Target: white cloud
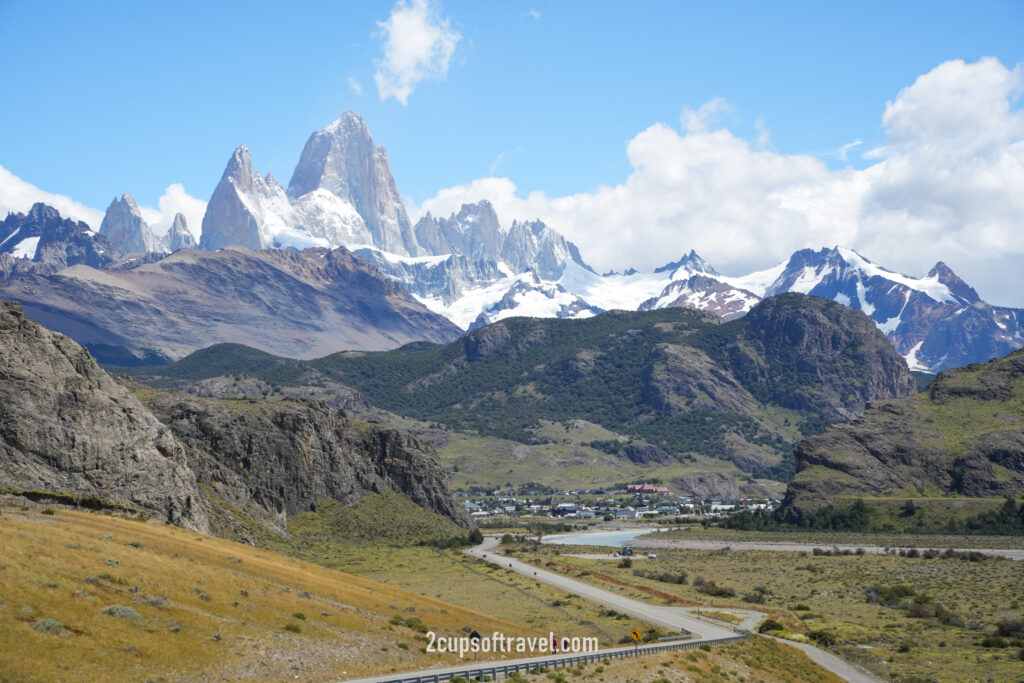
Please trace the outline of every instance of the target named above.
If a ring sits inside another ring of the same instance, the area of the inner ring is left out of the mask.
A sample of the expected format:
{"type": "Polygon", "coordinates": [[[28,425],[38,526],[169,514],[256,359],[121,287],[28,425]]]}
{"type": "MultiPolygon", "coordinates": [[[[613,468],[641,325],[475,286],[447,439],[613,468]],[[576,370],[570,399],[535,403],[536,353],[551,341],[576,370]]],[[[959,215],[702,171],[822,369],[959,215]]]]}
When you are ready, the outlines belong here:
{"type": "Polygon", "coordinates": [[[839,147],[835,152],[836,157],[842,161],[848,161],[848,155],[850,151],[863,144],[863,140],[857,139],[839,147]]]}
{"type": "Polygon", "coordinates": [[[2,166],[0,166],[0,221],[10,212],[27,213],[35,202],[43,202],[57,209],[62,216],[87,223],[91,229],[98,230],[103,217],[103,212],[75,201],[67,196],[47,192],[19,178],[2,166]]]}
{"type": "Polygon", "coordinates": [[[528,17],[534,20],[540,20],[541,14],[537,9],[531,9],[523,13],[523,17],[528,17]]]}
{"type": "MultiPolygon", "coordinates": [[[[816,156],[778,153],[768,148],[767,128],[760,126],[758,144],[752,144],[715,123],[730,107],[719,98],[681,114],[679,129],[659,122],[636,135],[626,146],[633,172],[621,183],[565,197],[550,197],[540,191],[521,197],[510,179],[490,177],[443,190],[417,209],[447,216],[464,202],[490,198],[505,225],[513,220],[540,217],[579,245],[585,258],[598,269],[657,266],[693,248],[726,273],[738,273],[769,266],[800,248],[840,244],[850,246],[890,268],[921,275],[937,260],[944,260],[991,301],[1021,305],[1024,288],[1024,190],[1024,113],[1013,107],[1024,86],[1023,68],[1009,69],[993,58],[972,63],[946,62],[916,80],[886,105],[882,120],[888,144],[872,152],[874,163],[863,169],[831,170],[816,156]]],[[[839,149],[845,154],[856,142],[839,149]]]]}
{"type": "Polygon", "coordinates": [[[358,96],[363,96],[363,87],[361,83],[350,75],[347,79],[349,88],[352,92],[358,96]]]}
{"type": "Polygon", "coordinates": [[[392,96],[404,106],[408,104],[408,97],[419,83],[426,79],[445,79],[451,58],[461,37],[459,33],[451,28],[449,20],[441,16],[436,5],[428,0],[400,0],[394,7],[391,14],[386,21],[377,23],[384,41],[382,46],[383,58],[375,61],[377,69],[374,78],[382,101],[392,96]]]}

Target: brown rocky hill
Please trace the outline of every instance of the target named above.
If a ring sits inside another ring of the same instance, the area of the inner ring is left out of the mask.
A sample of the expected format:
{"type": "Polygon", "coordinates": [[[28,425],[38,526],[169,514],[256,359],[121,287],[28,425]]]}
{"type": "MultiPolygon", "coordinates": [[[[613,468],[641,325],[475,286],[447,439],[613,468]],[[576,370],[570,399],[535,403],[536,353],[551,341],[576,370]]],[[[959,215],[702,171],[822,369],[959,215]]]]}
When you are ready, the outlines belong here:
{"type": "Polygon", "coordinates": [[[238,246],[215,251],[181,250],[161,260],[118,272],[78,265],[50,275],[27,275],[0,281],[0,297],[22,302],[29,317],[88,346],[105,363],[128,366],[141,360],[175,359],[217,342],[237,342],[293,358],[311,358],[342,350],[384,350],[418,340],[445,342],[455,338],[461,331],[448,320],[429,311],[393,281],[378,273],[371,265],[345,249],[325,249],[252,251],[238,246]]]}

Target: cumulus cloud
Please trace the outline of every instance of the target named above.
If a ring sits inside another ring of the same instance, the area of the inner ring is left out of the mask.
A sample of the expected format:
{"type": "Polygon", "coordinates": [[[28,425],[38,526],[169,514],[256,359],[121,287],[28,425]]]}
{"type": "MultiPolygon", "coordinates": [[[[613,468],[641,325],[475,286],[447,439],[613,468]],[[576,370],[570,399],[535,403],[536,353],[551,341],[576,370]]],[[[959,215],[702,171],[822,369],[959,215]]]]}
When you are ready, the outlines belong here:
{"type": "Polygon", "coordinates": [[[0,220],[10,212],[27,213],[35,202],[43,202],[55,208],[65,217],[85,222],[92,230],[98,230],[103,216],[103,211],[79,203],[66,196],[47,192],[21,179],[0,165],[0,220]]]}
{"type": "Polygon", "coordinates": [[[806,154],[781,154],[770,149],[766,127],[760,126],[759,141],[752,144],[718,124],[729,103],[719,98],[682,113],[678,127],[658,122],[635,136],[625,148],[633,171],[622,182],[566,197],[551,197],[539,191],[521,197],[511,179],[490,177],[442,190],[417,208],[446,216],[466,201],[492,200],[503,222],[540,217],[579,245],[585,258],[598,268],[655,267],[693,248],[724,272],[736,274],[773,265],[797,249],[843,244],[888,267],[917,275],[943,259],[992,302],[1024,304],[1018,292],[1024,291],[1024,229],[1024,113],[1015,105],[1024,85],[1022,67],[1010,69],[990,57],[974,63],[948,61],[920,77],[886,105],[881,120],[887,144],[871,152],[872,164],[863,169],[830,170],[819,158],[806,154]]]}
{"type": "Polygon", "coordinates": [[[387,20],[377,23],[383,40],[382,48],[383,57],[375,62],[377,68],[374,78],[382,101],[392,96],[404,106],[408,104],[408,97],[420,82],[427,79],[445,79],[451,58],[462,35],[451,28],[449,20],[441,16],[438,7],[429,0],[402,0],[396,4],[387,20]]]}

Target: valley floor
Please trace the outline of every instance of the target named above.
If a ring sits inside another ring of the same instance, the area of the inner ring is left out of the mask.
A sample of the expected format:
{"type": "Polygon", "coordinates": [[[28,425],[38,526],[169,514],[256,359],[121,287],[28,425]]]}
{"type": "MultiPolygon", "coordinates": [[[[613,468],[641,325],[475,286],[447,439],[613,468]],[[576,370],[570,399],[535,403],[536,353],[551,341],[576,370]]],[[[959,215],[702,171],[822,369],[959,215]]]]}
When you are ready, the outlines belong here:
{"type": "Polygon", "coordinates": [[[510,548],[518,557],[547,569],[621,595],[666,604],[700,607],[701,614],[738,624],[748,610],[759,610],[778,623],[777,636],[813,642],[887,680],[1016,680],[1022,671],[1024,652],[1024,564],[993,556],[944,558],[940,553],[909,557],[892,554],[834,554],[829,550],[789,551],[750,549],[719,542],[717,548],[658,547],[656,560],[639,554],[628,563],[611,556],[612,548],[519,544],[510,548]]]}

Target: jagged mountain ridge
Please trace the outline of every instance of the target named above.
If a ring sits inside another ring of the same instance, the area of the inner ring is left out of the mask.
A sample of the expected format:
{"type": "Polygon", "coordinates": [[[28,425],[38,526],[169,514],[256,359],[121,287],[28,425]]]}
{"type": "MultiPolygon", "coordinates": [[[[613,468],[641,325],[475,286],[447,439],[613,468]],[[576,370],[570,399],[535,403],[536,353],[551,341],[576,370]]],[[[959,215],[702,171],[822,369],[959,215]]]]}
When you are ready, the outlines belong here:
{"type": "Polygon", "coordinates": [[[123,255],[106,237],[94,232],[83,222],[62,218],[57,210],[42,203],[35,203],[27,214],[10,213],[0,225],[0,280],[16,275],[37,273],[42,274],[55,273],[67,267],[81,264],[96,268],[107,268],[116,263],[123,255]]]}

